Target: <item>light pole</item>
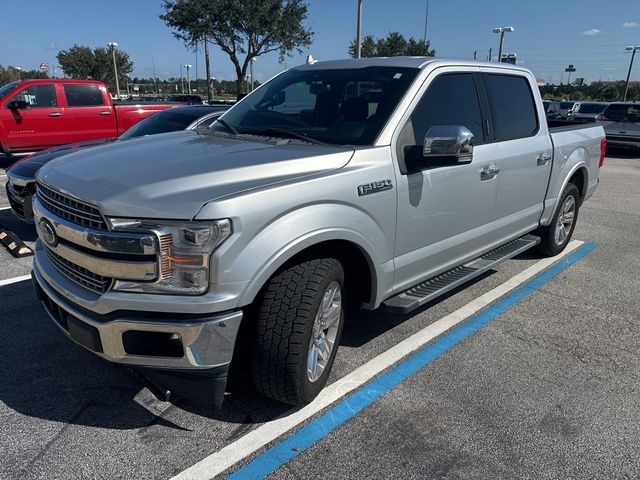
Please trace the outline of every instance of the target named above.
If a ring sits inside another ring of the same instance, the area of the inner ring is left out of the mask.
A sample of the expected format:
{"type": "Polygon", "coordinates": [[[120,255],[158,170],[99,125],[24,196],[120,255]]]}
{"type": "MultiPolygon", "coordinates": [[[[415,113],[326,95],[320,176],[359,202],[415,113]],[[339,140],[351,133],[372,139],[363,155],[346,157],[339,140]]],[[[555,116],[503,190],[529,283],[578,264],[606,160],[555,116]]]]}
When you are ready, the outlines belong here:
{"type": "Polygon", "coordinates": [[[640,49],[640,46],[628,46],[624,49],[627,51],[631,51],[633,53],[632,54],[629,67],[628,72],[623,100],[624,101],[626,101],[627,97],[630,79],[631,72],[635,54],[636,50],[640,49]]]}
{"type": "Polygon", "coordinates": [[[118,46],[118,43],[114,42],[110,42],[107,44],[110,48],[111,46],[112,53],[114,72],[115,79],[116,85],[116,98],[119,98],[120,91],[119,90],[119,84],[117,68],[116,61],[115,50],[118,46]]]}
{"type": "Polygon", "coordinates": [[[256,59],[256,57],[253,57],[250,61],[250,70],[251,84],[250,91],[251,93],[254,89],[254,62],[256,59]]]}
{"type": "Polygon", "coordinates": [[[24,70],[20,67],[14,67],[14,68],[18,73],[18,80],[21,80],[21,71],[24,70]]]}
{"type": "Polygon", "coordinates": [[[191,94],[190,81],[190,68],[192,68],[192,65],[188,64],[185,64],[184,67],[186,68],[187,76],[187,83],[188,93],[191,94]]]}
{"type": "Polygon", "coordinates": [[[502,62],[503,41],[505,32],[514,32],[514,28],[510,26],[506,27],[496,27],[492,29],[493,33],[500,33],[500,40],[498,56],[498,62],[502,62]]]}
{"type": "Polygon", "coordinates": [[[361,36],[362,14],[362,0],[358,0],[357,24],[356,41],[356,58],[361,58],[361,36]]]}

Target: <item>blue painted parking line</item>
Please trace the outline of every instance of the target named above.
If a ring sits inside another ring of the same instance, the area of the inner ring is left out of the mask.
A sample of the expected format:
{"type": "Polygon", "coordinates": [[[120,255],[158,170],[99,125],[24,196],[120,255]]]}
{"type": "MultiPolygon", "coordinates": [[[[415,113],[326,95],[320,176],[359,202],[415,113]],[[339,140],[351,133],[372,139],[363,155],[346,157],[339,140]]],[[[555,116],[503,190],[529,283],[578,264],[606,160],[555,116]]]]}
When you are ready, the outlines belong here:
{"type": "Polygon", "coordinates": [[[276,444],[246,465],[226,478],[235,480],[256,479],[263,478],[295,457],[301,452],[359,413],[378,399],[466,338],[484,327],[552,279],[583,258],[596,248],[596,243],[585,244],[556,264],[541,273],[504,298],[464,323],[407,358],[375,380],[366,385],[316,419],[309,423],[292,436],[276,444]]]}

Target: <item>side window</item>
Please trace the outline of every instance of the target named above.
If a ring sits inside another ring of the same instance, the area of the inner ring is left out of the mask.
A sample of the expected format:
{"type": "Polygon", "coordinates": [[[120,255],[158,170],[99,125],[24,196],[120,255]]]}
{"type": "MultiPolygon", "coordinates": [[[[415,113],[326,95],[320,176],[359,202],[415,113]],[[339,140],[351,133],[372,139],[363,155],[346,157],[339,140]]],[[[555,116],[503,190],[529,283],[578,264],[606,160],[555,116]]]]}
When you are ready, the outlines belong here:
{"type": "Polygon", "coordinates": [[[538,131],[538,123],[533,96],[527,79],[521,76],[493,74],[486,74],[484,77],[487,94],[492,113],[495,141],[503,141],[532,136],[538,131]]]}
{"type": "Polygon", "coordinates": [[[104,105],[102,93],[98,85],[92,84],[65,84],[64,89],[68,106],[72,107],[83,106],[99,106],[104,105]]]}
{"type": "Polygon", "coordinates": [[[407,157],[421,155],[424,138],[430,127],[438,125],[461,125],[473,132],[475,144],[481,143],[485,141],[480,105],[475,82],[471,73],[454,74],[444,74],[438,77],[431,83],[403,128],[399,137],[397,147],[398,156],[402,161],[407,157]]]}
{"type": "Polygon", "coordinates": [[[33,85],[23,90],[10,100],[25,101],[33,108],[37,108],[56,107],[57,105],[55,86],[46,84],[42,85],[33,85]]]}

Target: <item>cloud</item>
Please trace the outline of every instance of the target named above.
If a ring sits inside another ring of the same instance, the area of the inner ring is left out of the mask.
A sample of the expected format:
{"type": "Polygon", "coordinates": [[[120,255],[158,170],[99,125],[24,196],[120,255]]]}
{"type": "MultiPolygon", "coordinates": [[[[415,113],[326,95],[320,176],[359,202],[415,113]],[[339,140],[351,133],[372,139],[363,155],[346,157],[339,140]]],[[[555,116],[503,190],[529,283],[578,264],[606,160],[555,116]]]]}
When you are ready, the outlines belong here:
{"type": "Polygon", "coordinates": [[[57,45],[56,44],[52,42],[53,43],[49,43],[46,48],[48,50],[55,50],[57,49],[57,45]]]}
{"type": "Polygon", "coordinates": [[[640,28],[640,22],[625,22],[621,25],[625,28],[640,28]]]}
{"type": "Polygon", "coordinates": [[[596,28],[592,28],[594,29],[587,30],[581,33],[581,35],[588,36],[595,36],[599,35],[603,33],[600,29],[596,28]]]}

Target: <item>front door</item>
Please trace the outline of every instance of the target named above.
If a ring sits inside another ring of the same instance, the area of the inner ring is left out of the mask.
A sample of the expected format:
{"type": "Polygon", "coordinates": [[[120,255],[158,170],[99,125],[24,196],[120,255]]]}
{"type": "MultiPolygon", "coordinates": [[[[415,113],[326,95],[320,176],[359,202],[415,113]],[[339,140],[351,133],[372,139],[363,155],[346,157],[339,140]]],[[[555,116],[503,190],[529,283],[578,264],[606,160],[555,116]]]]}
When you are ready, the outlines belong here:
{"type": "Polygon", "coordinates": [[[7,145],[10,151],[27,151],[45,148],[62,143],[60,139],[64,136],[63,111],[59,104],[56,86],[52,84],[38,84],[30,85],[22,90],[7,102],[16,101],[24,101],[28,104],[28,108],[10,109],[5,106],[0,113],[2,127],[7,133],[7,145]]]}
{"type": "Polygon", "coordinates": [[[500,176],[483,175],[480,171],[494,166],[498,151],[497,145],[487,143],[487,123],[481,111],[476,76],[470,72],[452,68],[436,70],[423,86],[421,97],[414,103],[396,140],[394,151],[399,163],[397,228],[395,254],[395,290],[401,290],[467,259],[475,257],[496,238],[492,228],[497,219],[496,205],[500,176]],[[422,161],[423,169],[414,173],[405,173],[413,155],[421,156],[424,138],[430,126],[449,125],[464,126],[473,133],[475,142],[472,161],[467,164],[440,166],[435,162],[431,165],[422,161]]]}

